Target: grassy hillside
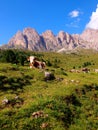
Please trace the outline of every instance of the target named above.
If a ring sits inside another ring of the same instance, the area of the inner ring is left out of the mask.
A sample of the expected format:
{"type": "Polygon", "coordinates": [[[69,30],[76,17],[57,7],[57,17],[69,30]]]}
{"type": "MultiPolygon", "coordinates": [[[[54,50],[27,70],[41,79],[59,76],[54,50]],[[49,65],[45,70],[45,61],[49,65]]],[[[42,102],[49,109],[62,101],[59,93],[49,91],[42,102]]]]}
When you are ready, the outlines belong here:
{"type": "Polygon", "coordinates": [[[98,130],[98,73],[95,73],[93,69],[98,68],[98,53],[93,52],[85,50],[78,53],[68,54],[46,53],[36,53],[30,52],[26,53],[27,55],[32,54],[36,55],[41,60],[45,61],[47,65],[46,64],[46,69],[54,74],[55,78],[54,80],[44,81],[44,71],[37,69],[29,69],[29,63],[25,61],[23,66],[19,64],[14,64],[2,62],[0,64],[0,130],[57,130],[98,130]],[[82,66],[83,67],[91,68],[89,73],[85,73],[81,71],[82,66]],[[71,69],[79,70],[79,72],[70,72],[71,69]],[[7,103],[4,102],[4,99],[7,99],[7,103]]]}

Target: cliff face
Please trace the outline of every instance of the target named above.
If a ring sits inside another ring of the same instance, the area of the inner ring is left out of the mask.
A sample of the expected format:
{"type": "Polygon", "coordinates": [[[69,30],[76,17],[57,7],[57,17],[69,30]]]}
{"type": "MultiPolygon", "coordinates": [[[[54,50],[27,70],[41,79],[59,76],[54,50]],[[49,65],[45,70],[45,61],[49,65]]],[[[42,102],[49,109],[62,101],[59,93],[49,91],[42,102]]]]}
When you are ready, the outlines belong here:
{"type": "Polygon", "coordinates": [[[10,40],[8,44],[9,47],[16,47],[14,46],[18,47],[22,48],[21,47],[25,49],[27,46],[27,41],[26,41],[24,36],[22,32],[18,31],[10,40]]]}
{"type": "Polygon", "coordinates": [[[38,51],[57,51],[63,48],[63,50],[72,50],[78,47],[88,49],[94,49],[98,51],[98,30],[90,29],[86,29],[81,35],[77,34],[75,34],[71,35],[66,32],[62,31],[61,31],[55,36],[51,30],[44,31],[40,36],[35,29],[31,28],[25,28],[22,33],[19,31],[13,36],[5,47],[8,48],[19,48],[31,50],[38,51]]]}
{"type": "Polygon", "coordinates": [[[30,28],[26,28],[22,31],[24,32],[17,31],[19,32],[15,33],[17,34],[12,37],[14,38],[11,38],[8,44],[9,47],[20,48],[25,49],[38,51],[45,50],[45,48],[43,42],[41,38],[35,29],[30,28]]]}
{"type": "Polygon", "coordinates": [[[56,51],[59,47],[58,41],[57,41],[56,37],[51,30],[47,30],[46,32],[42,33],[42,35],[41,35],[43,38],[46,46],[46,50],[51,51],[56,51]]]}
{"type": "Polygon", "coordinates": [[[89,43],[85,46],[88,48],[91,48],[97,50],[98,52],[98,30],[92,29],[88,29],[84,30],[84,31],[80,36],[85,42],[86,44],[86,42],[89,43]]]}

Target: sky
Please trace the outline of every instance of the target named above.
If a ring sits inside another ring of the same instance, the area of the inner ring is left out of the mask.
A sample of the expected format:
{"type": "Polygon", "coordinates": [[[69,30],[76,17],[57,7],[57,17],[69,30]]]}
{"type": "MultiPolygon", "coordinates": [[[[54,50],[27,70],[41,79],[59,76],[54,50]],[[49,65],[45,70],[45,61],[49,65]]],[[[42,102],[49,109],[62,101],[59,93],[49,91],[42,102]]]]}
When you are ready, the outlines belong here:
{"type": "Polygon", "coordinates": [[[29,27],[33,28],[40,34],[41,34],[47,30],[53,30],[51,31],[55,34],[53,35],[57,35],[61,30],[70,34],[80,34],[87,28],[98,29],[98,0],[53,0],[0,0],[0,45],[2,45],[8,43],[11,38],[19,31],[23,31],[25,28],[29,27]]]}

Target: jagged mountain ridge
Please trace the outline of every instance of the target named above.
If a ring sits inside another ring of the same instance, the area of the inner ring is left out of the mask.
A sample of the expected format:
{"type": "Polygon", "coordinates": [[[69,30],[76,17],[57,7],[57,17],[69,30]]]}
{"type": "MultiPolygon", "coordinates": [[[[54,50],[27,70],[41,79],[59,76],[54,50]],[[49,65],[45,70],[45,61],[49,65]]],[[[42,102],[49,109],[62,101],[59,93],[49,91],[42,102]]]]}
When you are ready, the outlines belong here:
{"type": "Polygon", "coordinates": [[[63,51],[66,50],[72,50],[77,48],[94,49],[98,51],[98,30],[90,29],[85,29],[83,33],[79,35],[80,34],[75,34],[71,35],[66,32],[62,31],[61,31],[55,36],[51,30],[48,30],[44,32],[40,35],[38,33],[35,29],[31,28],[26,28],[22,31],[24,32],[19,31],[14,35],[6,45],[2,46],[2,48],[18,48],[31,50],[36,51],[58,51],[63,49],[63,51]]]}

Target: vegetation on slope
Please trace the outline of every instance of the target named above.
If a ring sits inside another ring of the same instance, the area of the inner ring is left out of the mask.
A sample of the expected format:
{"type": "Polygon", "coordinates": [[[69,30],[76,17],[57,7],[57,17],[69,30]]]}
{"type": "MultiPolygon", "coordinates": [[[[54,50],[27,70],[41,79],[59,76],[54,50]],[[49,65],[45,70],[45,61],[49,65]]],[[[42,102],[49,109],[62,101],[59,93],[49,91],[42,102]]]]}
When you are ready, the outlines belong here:
{"type": "Polygon", "coordinates": [[[0,66],[0,130],[43,130],[41,129],[50,130],[96,130],[98,125],[98,73],[94,73],[94,68],[98,68],[98,53],[91,52],[87,51],[82,52],[70,54],[44,53],[31,52],[14,50],[0,51],[0,61],[1,59],[0,66]],[[51,72],[55,74],[55,79],[47,82],[44,79],[44,71],[37,69],[30,69],[29,64],[26,59],[30,55],[35,55],[41,60],[46,62],[46,69],[51,72]],[[81,70],[82,67],[86,67],[90,68],[90,73],[84,73],[82,72],[78,73],[75,72],[71,73],[70,70],[75,69],[81,70]],[[20,63],[21,56],[24,57],[23,64],[20,63]],[[14,58],[8,53],[14,53],[14,58]],[[4,102],[4,99],[7,99],[7,103],[4,102]]]}

